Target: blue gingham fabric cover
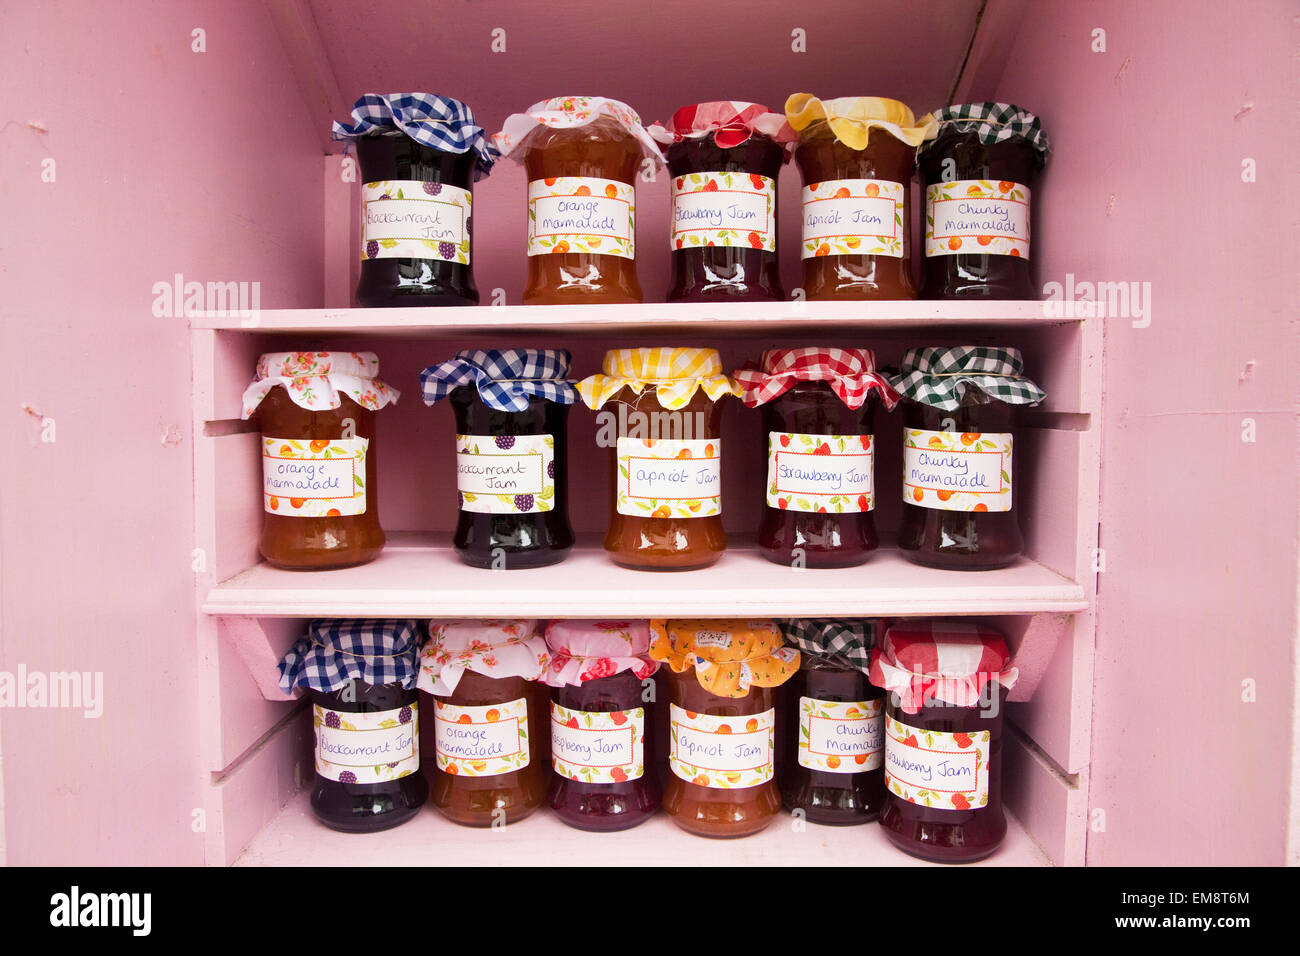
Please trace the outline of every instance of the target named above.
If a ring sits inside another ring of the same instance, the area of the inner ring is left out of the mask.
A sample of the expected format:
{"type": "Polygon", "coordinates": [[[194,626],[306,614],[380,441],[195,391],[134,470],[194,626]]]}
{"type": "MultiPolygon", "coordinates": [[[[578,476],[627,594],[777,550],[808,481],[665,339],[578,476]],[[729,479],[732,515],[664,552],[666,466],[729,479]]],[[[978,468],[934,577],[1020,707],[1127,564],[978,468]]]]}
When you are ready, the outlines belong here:
{"type": "Polygon", "coordinates": [[[471,349],[459,351],[451,360],[424,369],[420,374],[424,403],[432,406],[460,386],[474,384],[486,405],[497,410],[518,412],[527,410],[531,396],[566,405],[573,404],[578,398],[574,380],[568,378],[571,356],[567,350],[535,349],[471,349]]]}
{"type": "Polygon", "coordinates": [[[281,690],[289,694],[296,686],[323,692],[337,691],[354,679],[373,685],[399,684],[406,689],[414,688],[418,674],[418,654],[423,634],[418,622],[406,620],[372,620],[347,619],[313,621],[304,636],[291,647],[279,664],[281,690]]]}
{"type": "Polygon", "coordinates": [[[501,154],[476,122],[469,105],[453,98],[425,93],[405,93],[383,94],[368,93],[360,97],[352,108],[352,125],[334,121],[332,135],[335,140],[350,140],[388,129],[399,129],[416,142],[446,152],[463,153],[472,149],[477,153],[476,179],[489,174],[492,167],[501,154]]]}

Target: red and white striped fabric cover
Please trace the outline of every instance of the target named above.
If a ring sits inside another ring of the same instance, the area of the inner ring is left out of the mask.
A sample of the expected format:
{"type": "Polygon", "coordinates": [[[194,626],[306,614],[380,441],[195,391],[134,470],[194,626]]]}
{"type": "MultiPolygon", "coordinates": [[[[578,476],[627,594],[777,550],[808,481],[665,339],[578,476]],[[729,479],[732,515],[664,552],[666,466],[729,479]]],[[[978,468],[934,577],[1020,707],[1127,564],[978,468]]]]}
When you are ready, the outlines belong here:
{"type": "Polygon", "coordinates": [[[988,626],[962,622],[925,622],[903,621],[888,628],[881,646],[873,651],[869,675],[872,683],[898,695],[901,708],[910,715],[916,713],[927,699],[971,708],[979,703],[986,685],[993,680],[1006,689],[1013,687],[1018,678],[1018,669],[1013,665],[1003,634],[988,626]]]}

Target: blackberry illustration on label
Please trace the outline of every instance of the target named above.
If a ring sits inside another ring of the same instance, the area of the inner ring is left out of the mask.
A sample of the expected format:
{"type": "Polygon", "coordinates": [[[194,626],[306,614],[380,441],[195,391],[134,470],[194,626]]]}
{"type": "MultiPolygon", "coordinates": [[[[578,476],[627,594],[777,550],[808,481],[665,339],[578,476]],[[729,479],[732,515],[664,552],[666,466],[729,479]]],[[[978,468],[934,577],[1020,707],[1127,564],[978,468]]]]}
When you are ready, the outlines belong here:
{"type": "Polygon", "coordinates": [[[316,772],[327,779],[347,784],[374,783],[399,779],[419,770],[419,739],[418,702],[397,709],[375,712],[339,712],[313,703],[316,772]]]}
{"type": "Polygon", "coordinates": [[[554,508],[555,488],[555,459],[554,438],[550,435],[456,435],[458,507],[467,512],[515,514],[547,512],[554,508]]]}
{"type": "Polygon", "coordinates": [[[399,258],[437,259],[465,264],[470,262],[469,222],[472,212],[472,195],[468,190],[444,183],[400,180],[364,183],[362,187],[362,259],[399,258]]]}

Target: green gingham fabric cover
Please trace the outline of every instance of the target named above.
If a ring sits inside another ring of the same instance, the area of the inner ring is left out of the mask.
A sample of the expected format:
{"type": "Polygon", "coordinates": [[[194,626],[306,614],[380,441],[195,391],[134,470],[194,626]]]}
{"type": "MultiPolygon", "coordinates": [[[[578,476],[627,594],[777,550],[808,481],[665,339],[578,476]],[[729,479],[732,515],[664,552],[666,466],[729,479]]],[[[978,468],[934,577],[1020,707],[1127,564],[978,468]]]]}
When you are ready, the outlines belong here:
{"type": "Polygon", "coordinates": [[[938,138],[923,143],[918,151],[918,155],[938,143],[947,132],[976,132],[981,142],[990,145],[1014,138],[1023,138],[1036,150],[1039,165],[1044,165],[1050,152],[1050,142],[1037,116],[1014,104],[985,102],[953,105],[934,111],[933,117],[939,122],[938,138]]]}
{"type": "Polygon", "coordinates": [[[1014,405],[1036,405],[1045,399],[1047,393],[1032,381],[1022,376],[1024,362],[1018,349],[970,346],[910,348],[905,354],[898,370],[888,369],[885,373],[892,387],[906,398],[944,410],[953,410],[959,407],[967,389],[976,388],[995,400],[1014,405]]]}
{"type": "Polygon", "coordinates": [[[780,622],[786,641],[808,654],[830,658],[834,662],[866,673],[869,669],[871,650],[876,647],[883,630],[882,621],[874,619],[849,620],[833,619],[793,619],[780,622]]]}

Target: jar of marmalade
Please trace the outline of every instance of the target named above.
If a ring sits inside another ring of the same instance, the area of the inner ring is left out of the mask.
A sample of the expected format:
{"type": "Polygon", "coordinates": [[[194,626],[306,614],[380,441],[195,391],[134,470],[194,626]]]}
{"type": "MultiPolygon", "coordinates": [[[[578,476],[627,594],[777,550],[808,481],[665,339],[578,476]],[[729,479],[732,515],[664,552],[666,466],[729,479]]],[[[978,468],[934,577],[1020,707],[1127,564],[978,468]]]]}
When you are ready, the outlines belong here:
{"type": "Polygon", "coordinates": [[[256,417],[260,423],[265,516],[258,550],[270,565],[291,570],[312,570],[347,567],[371,561],[380,554],[386,540],[379,522],[374,440],[374,412],[399,398],[399,392],[378,380],[378,359],[373,353],[285,352],[263,354],[258,361],[255,379],[244,392],[242,419],[256,417]]]}
{"type": "Polygon", "coordinates": [[[452,541],[463,562],[473,566],[500,570],[546,566],[562,560],[573,546],[574,536],[569,522],[567,492],[567,415],[578,394],[568,376],[570,355],[567,351],[526,349],[459,351],[454,358],[420,372],[424,402],[431,406],[449,394],[456,416],[458,522],[452,541]]]}
{"type": "Polygon", "coordinates": [[[524,163],[528,180],[527,245],[529,268],[523,299],[525,304],[630,303],[643,301],[635,264],[635,177],[643,162],[661,167],[663,159],[656,143],[649,137],[635,111],[622,102],[606,98],[571,96],[548,99],[508,118],[493,139],[503,155],[513,155],[524,163]]]}
{"type": "Polygon", "coordinates": [[[821,101],[808,93],[790,95],[785,106],[787,119],[800,138],[794,157],[804,179],[801,197],[803,281],[807,300],[916,299],[911,272],[911,216],[907,204],[917,145],[935,135],[935,123],[929,115],[916,119],[910,109],[899,101],[874,97],[848,97],[821,101]]]}
{"type": "Polygon", "coordinates": [[[916,563],[939,568],[982,570],[1004,567],[1014,562],[1023,551],[1023,540],[1013,502],[1014,406],[1039,404],[1047,393],[1022,375],[1023,363],[1018,349],[961,346],[908,349],[896,374],[890,375],[890,383],[904,399],[903,514],[898,541],[904,557],[916,563]]]}
{"type": "Polygon", "coordinates": [[[610,448],[614,506],[604,546],[616,563],[626,567],[650,570],[685,570],[706,567],[716,562],[727,546],[721,519],[721,444],[717,398],[738,393],[736,384],[723,373],[718,351],[700,348],[639,348],[608,351],[601,372],[579,382],[577,388],[586,405],[598,411],[597,443],[610,448]]]}
{"type": "Polygon", "coordinates": [[[428,785],[420,770],[418,694],[415,687],[419,641],[415,623],[407,621],[336,620],[311,622],[306,635],[295,643],[279,664],[281,689],[288,694],[296,688],[306,688],[312,700],[314,733],[315,779],[310,798],[313,812],[324,825],[346,832],[372,832],[396,826],[412,818],[428,798],[428,785]]]}
{"type": "Polygon", "coordinates": [[[361,274],[355,297],[361,306],[476,305],[480,299],[472,274],[471,243],[472,183],[489,172],[498,155],[466,104],[452,98],[424,93],[364,94],[352,108],[352,125],[334,122],[333,139],[355,141],[362,180],[361,274]]]}
{"type": "Polygon", "coordinates": [[[871,681],[888,692],[885,724],[885,798],[879,822],[891,842],[909,854],[937,862],[964,864],[993,854],[1006,835],[1006,822],[1002,807],[1002,708],[1018,677],[1002,634],[981,624],[934,622],[902,622],[889,627],[881,647],[872,652],[871,681]]]}
{"type": "Polygon", "coordinates": [[[882,374],[877,372],[871,350],[805,347],[765,351],[758,366],[751,363],[734,373],[747,407],[763,407],[763,427],[767,435],[765,507],[759,529],[759,551],[770,560],[791,566],[818,568],[861,565],[879,544],[874,519],[874,411],[879,400],[892,409],[898,398],[882,374]]]}
{"type": "Polygon", "coordinates": [[[772,621],[704,620],[652,621],[651,658],[668,664],[670,773],[662,806],[680,828],[699,835],[721,837],[746,836],[763,830],[781,809],[781,798],[775,780],[774,742],[777,719],[777,689],[799,669],[800,652],[784,645],[780,629],[772,621]]]}

